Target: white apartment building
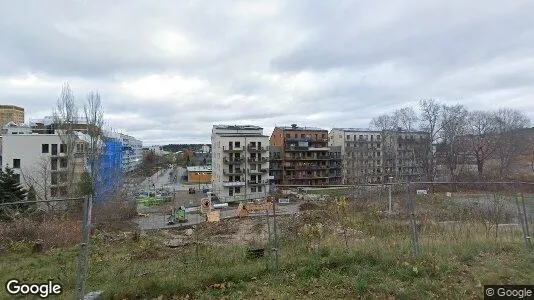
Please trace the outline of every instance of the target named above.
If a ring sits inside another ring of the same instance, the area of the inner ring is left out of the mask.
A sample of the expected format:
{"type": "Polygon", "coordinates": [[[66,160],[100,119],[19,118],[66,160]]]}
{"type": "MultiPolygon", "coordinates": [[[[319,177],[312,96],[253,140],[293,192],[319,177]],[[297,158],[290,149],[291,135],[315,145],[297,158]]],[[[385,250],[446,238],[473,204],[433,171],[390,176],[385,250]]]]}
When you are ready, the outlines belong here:
{"type": "MultiPolygon", "coordinates": [[[[40,200],[66,196],[68,191],[67,181],[67,169],[68,161],[66,155],[67,150],[66,145],[62,143],[58,134],[21,134],[15,131],[10,134],[4,134],[1,140],[2,144],[2,169],[8,167],[13,169],[14,173],[18,175],[22,186],[27,189],[33,186],[36,192],[37,199],[40,200]]],[[[77,176],[85,169],[85,162],[80,154],[80,159],[76,158],[74,168],[75,176],[77,176]]],[[[83,154],[83,140],[76,141],[77,152],[83,154]]]]}
{"type": "Polygon", "coordinates": [[[131,136],[123,134],[120,134],[120,138],[123,152],[122,153],[122,168],[124,172],[128,172],[134,170],[139,166],[142,161],[142,157],[143,153],[142,148],[143,146],[141,141],[131,136]]]}
{"type": "Polygon", "coordinates": [[[269,141],[269,137],[263,134],[263,128],[251,125],[213,125],[211,140],[212,152],[212,188],[214,193],[219,197],[220,201],[229,202],[244,201],[263,198],[269,193],[269,153],[268,149],[269,141]]]}

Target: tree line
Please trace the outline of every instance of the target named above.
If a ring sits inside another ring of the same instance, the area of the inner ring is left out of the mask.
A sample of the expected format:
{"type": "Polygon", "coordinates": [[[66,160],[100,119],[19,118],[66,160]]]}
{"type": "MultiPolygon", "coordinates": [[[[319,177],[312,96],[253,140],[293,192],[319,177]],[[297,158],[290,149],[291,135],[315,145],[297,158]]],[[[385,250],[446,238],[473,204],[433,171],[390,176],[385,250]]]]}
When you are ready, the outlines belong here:
{"type": "Polygon", "coordinates": [[[520,110],[508,108],[503,108],[495,110],[468,110],[464,105],[458,104],[453,105],[442,103],[433,99],[420,100],[417,107],[404,107],[396,110],[390,114],[384,114],[371,119],[370,127],[377,130],[406,131],[425,131],[428,135],[427,145],[423,148],[422,163],[427,180],[435,180],[437,164],[445,166],[452,180],[459,179],[459,166],[467,164],[476,164],[476,174],[479,179],[503,179],[510,176],[511,166],[515,158],[526,151],[528,146],[524,138],[522,129],[530,127],[530,118],[520,110]],[[496,167],[490,172],[486,172],[489,160],[496,162],[496,167]]]}

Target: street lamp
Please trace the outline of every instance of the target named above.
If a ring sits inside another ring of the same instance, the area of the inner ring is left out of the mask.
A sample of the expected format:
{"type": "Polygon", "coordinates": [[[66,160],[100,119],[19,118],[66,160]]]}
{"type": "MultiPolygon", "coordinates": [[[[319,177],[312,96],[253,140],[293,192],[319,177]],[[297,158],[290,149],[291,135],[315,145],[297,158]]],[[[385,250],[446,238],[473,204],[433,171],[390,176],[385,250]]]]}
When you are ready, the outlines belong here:
{"type": "Polygon", "coordinates": [[[392,192],[391,188],[393,176],[392,178],[390,175],[389,180],[389,185],[388,183],[389,191],[389,213],[392,213],[392,192]]]}

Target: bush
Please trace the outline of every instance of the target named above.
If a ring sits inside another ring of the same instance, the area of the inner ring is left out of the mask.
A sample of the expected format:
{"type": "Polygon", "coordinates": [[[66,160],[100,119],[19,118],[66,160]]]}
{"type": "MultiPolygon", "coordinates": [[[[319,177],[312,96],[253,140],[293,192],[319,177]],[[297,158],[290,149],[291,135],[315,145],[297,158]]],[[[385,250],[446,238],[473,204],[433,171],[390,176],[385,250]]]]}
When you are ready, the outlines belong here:
{"type": "Polygon", "coordinates": [[[81,222],[73,218],[57,217],[57,218],[46,220],[41,222],[29,219],[19,219],[9,222],[0,223],[0,247],[9,247],[14,244],[19,243],[30,243],[42,240],[44,248],[68,247],[77,244],[81,239],[81,222]]]}

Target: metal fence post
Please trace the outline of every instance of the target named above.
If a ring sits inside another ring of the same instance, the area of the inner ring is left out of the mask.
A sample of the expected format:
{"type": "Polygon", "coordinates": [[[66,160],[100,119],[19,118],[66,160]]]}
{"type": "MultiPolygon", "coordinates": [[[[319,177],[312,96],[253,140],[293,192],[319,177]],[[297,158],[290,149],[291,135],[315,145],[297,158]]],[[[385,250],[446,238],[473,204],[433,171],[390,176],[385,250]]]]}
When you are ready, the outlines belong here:
{"type": "Polygon", "coordinates": [[[278,237],[277,230],[276,211],[276,199],[274,199],[273,202],[273,221],[274,241],[274,246],[273,250],[275,251],[275,268],[278,269],[279,263],[279,252],[278,237]]]}
{"type": "Polygon", "coordinates": [[[412,233],[411,237],[413,254],[414,256],[418,256],[419,254],[419,245],[418,241],[417,224],[416,222],[414,208],[412,200],[410,194],[410,184],[408,181],[406,184],[406,197],[408,208],[408,209],[410,216],[412,233]]]}
{"type": "Polygon", "coordinates": [[[522,214],[519,202],[519,197],[517,192],[515,196],[515,197],[518,215],[519,220],[521,227],[525,243],[525,245],[528,249],[529,245],[529,241],[527,237],[527,232],[526,234],[525,226],[523,218],[523,214],[522,214]]]}
{"type": "Polygon", "coordinates": [[[91,214],[92,206],[92,197],[86,196],[84,199],[83,215],[82,240],[80,247],[76,276],[76,299],[83,299],[85,293],[85,289],[86,281],[88,273],[88,258],[89,250],[91,214]]]}
{"type": "Polygon", "coordinates": [[[530,248],[531,244],[529,229],[528,219],[527,216],[525,202],[523,193],[521,193],[521,198],[523,210],[523,220],[526,232],[527,248],[530,248]]]}

